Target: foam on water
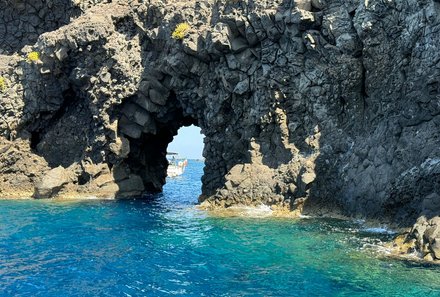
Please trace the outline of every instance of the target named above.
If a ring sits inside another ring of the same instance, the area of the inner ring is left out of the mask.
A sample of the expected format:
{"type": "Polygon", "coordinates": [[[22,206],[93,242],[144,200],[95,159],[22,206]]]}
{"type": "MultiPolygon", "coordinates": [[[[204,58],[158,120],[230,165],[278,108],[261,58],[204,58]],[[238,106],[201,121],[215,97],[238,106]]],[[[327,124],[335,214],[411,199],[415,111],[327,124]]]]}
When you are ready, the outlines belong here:
{"type": "Polygon", "coordinates": [[[238,215],[238,216],[242,216],[251,218],[268,217],[272,215],[273,213],[272,208],[271,210],[270,206],[265,205],[261,205],[259,206],[254,207],[248,206],[234,206],[227,209],[230,211],[238,215]]]}
{"type": "Polygon", "coordinates": [[[362,229],[362,231],[370,233],[387,234],[396,234],[396,231],[393,230],[387,227],[368,227],[370,228],[366,228],[362,229]]]}

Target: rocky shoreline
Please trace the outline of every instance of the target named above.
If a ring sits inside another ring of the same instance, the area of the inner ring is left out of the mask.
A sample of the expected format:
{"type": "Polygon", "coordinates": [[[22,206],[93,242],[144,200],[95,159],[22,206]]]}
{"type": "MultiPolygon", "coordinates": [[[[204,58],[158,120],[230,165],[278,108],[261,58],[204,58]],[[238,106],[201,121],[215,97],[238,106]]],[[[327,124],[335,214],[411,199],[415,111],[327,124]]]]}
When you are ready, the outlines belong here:
{"type": "Polygon", "coordinates": [[[118,199],[161,191],[166,177],[166,149],[180,127],[194,124],[200,127],[205,137],[205,165],[200,203],[215,208],[262,205],[308,215],[336,214],[386,222],[413,230],[404,238],[425,258],[439,259],[440,229],[440,54],[440,3],[435,0],[402,1],[316,0],[233,0],[76,1],[72,0],[41,1],[13,0],[0,3],[0,31],[6,36],[0,43],[0,194],[2,198],[26,196],[37,198],[72,197],[112,197],[118,199]]]}

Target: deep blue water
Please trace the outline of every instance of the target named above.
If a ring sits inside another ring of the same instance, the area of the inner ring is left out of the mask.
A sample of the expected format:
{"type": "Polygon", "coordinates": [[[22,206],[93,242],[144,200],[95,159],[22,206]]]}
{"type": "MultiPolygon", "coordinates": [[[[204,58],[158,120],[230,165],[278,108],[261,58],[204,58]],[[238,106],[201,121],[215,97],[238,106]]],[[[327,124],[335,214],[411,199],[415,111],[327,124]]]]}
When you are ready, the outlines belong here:
{"type": "Polygon", "coordinates": [[[152,197],[147,201],[92,201],[70,202],[36,201],[0,201],[0,296],[264,296],[440,296],[440,267],[384,258],[377,252],[376,243],[387,239],[390,235],[369,233],[360,223],[331,220],[305,219],[300,220],[267,218],[215,218],[193,208],[200,190],[203,163],[190,162],[184,176],[168,181],[163,193],[152,197]]]}

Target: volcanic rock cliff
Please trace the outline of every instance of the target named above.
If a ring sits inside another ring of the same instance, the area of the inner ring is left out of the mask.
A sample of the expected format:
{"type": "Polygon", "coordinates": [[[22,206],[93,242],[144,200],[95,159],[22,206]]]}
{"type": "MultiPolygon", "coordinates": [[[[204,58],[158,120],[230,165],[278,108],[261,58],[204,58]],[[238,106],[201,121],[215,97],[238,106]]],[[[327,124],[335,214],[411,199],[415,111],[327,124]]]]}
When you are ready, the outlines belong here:
{"type": "Polygon", "coordinates": [[[440,34],[440,0],[214,0],[194,1],[154,0],[144,1],[11,0],[0,2],[0,196],[6,198],[31,196],[36,198],[92,196],[101,197],[128,197],[161,190],[166,178],[166,149],[181,126],[198,125],[205,136],[205,165],[201,203],[207,208],[266,204],[275,208],[312,214],[336,213],[391,222],[407,227],[419,221],[405,240],[418,248],[423,257],[440,259],[440,34]],[[183,23],[187,27],[182,36],[172,37],[177,25],[183,23]],[[39,53],[39,60],[26,59],[29,52],[39,53]]]}

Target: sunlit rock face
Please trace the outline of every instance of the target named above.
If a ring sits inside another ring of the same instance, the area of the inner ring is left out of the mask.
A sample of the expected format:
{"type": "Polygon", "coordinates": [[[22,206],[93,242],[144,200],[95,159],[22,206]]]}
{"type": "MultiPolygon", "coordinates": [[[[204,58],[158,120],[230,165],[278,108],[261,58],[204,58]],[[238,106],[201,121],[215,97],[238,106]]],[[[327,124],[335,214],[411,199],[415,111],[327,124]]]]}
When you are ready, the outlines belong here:
{"type": "Polygon", "coordinates": [[[69,197],[73,196],[128,197],[161,190],[166,178],[166,148],[181,126],[198,125],[205,136],[204,156],[206,160],[201,201],[207,208],[265,204],[281,209],[314,214],[341,213],[409,225],[422,215],[430,218],[440,215],[440,50],[440,2],[431,0],[417,1],[340,0],[286,1],[164,1],[60,1],[50,7],[27,1],[10,1],[11,18],[24,19],[23,26],[4,17],[0,22],[0,29],[13,26],[1,44],[0,73],[6,83],[0,94],[0,153],[0,196],[33,195],[37,197],[69,197]],[[181,38],[172,38],[175,28],[180,22],[188,25],[181,38]],[[25,57],[31,50],[40,53],[40,61],[26,61],[25,57]],[[23,9],[32,5],[36,11],[23,9]]]}

